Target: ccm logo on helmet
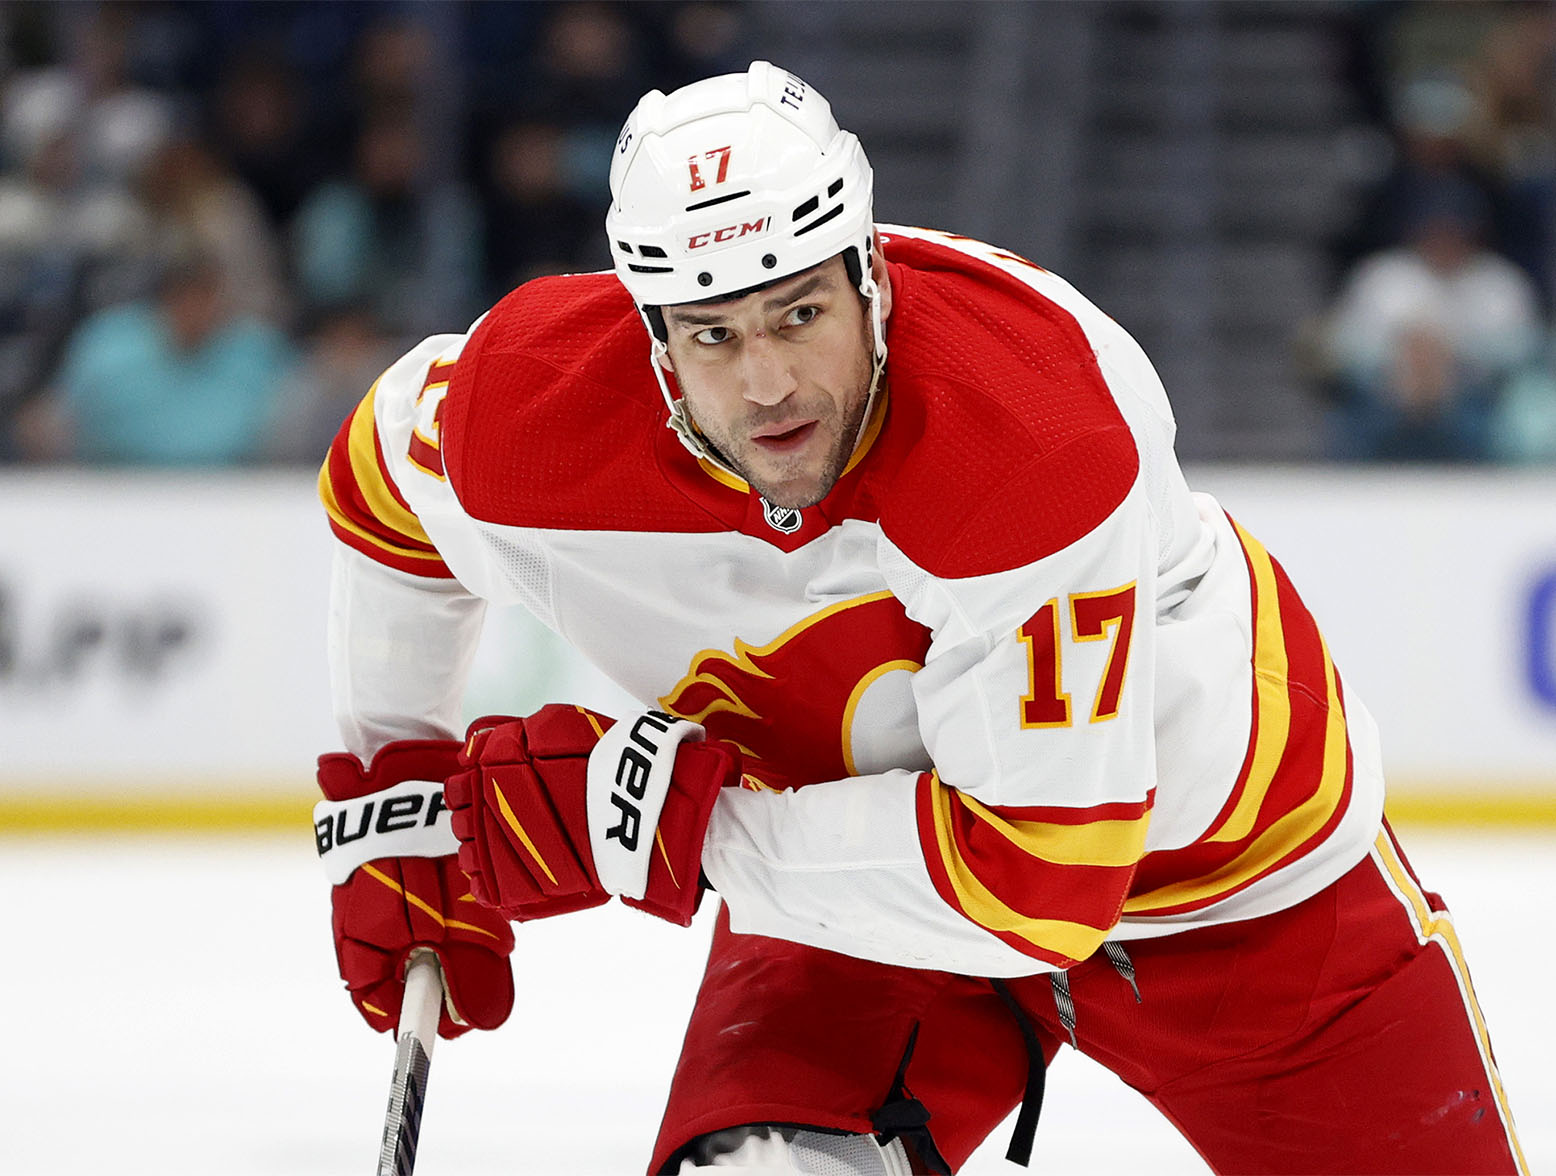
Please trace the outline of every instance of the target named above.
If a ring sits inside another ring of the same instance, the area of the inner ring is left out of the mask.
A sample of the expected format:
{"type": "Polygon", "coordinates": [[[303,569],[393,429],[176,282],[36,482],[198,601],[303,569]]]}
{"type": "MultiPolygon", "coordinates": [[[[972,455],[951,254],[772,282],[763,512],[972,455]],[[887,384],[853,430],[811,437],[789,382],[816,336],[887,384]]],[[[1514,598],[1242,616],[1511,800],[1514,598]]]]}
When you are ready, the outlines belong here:
{"type": "Polygon", "coordinates": [[[748,235],[765,233],[771,225],[771,217],[766,217],[753,222],[738,223],[714,230],[693,235],[688,238],[687,249],[692,250],[705,247],[711,244],[722,244],[748,235]]]}

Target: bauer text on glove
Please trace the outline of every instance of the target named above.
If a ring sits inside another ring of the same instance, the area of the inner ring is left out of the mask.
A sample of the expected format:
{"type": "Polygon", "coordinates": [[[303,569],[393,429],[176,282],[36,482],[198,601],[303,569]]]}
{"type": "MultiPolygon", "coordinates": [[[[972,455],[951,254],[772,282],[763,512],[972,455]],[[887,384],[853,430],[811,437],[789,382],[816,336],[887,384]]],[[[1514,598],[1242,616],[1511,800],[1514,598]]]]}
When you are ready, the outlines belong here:
{"type": "Polygon", "coordinates": [[[508,957],[515,943],[508,920],[474,900],[453,853],[457,847],[443,803],[444,777],[458,769],[458,743],[450,740],[406,740],[384,746],[365,770],[355,756],[339,752],[319,758],[318,781],[326,798],[314,808],[316,843],[332,884],[332,922],[340,974],[364,1019],[377,1031],[396,1028],[404,992],[404,967],[413,948],[430,947],[438,954],[456,1021],[446,1006],[440,1019],[439,1034],[450,1038],[473,1028],[494,1029],[511,1011],[515,991],[508,957]]]}

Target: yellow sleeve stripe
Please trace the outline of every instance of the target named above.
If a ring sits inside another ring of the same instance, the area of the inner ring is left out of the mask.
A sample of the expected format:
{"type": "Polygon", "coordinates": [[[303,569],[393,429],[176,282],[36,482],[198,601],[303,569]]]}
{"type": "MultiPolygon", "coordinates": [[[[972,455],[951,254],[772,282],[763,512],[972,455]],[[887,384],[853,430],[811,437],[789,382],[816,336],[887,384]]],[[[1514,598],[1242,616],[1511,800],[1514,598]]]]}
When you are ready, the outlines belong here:
{"type": "Polygon", "coordinates": [[[494,932],[466,923],[448,921],[443,914],[423,899],[406,890],[397,882],[369,863],[361,867],[368,875],[398,894],[410,905],[422,911],[441,926],[478,932],[496,940],[497,936],[494,932]]]}
{"type": "Polygon", "coordinates": [[[1094,953],[1106,938],[1105,930],[1072,921],[1036,918],[1017,912],[993,894],[962,859],[953,842],[949,809],[953,801],[952,790],[942,786],[936,789],[934,799],[934,827],[940,861],[961,909],[969,918],[989,930],[1011,934],[1026,941],[1041,951],[1075,960],[1085,959],[1094,953]]]}
{"type": "Polygon", "coordinates": [[[387,475],[380,464],[376,439],[375,404],[378,385],[376,381],[353,415],[348,434],[348,449],[352,471],[362,496],[375,517],[387,527],[413,542],[431,546],[430,541],[418,518],[398,501],[386,482],[387,475]]]}
{"type": "Polygon", "coordinates": [[[1236,806],[1219,828],[1204,839],[1211,842],[1236,842],[1251,833],[1281,762],[1289,736],[1291,718],[1287,679],[1289,668],[1274,570],[1266,548],[1234,521],[1232,521],[1252,568],[1257,614],[1252,646],[1255,683],[1255,743],[1247,778],[1236,806]]]}
{"type": "Polygon", "coordinates": [[[1140,913],[1157,907],[1174,907],[1225,893],[1251,881],[1317,833],[1332,818],[1343,797],[1347,782],[1347,731],[1337,685],[1336,672],[1326,644],[1322,648],[1328,703],[1318,787],[1307,800],[1275,821],[1232,860],[1210,874],[1129,897],[1124,904],[1124,914],[1140,913]]]}
{"type": "Polygon", "coordinates": [[[401,558],[442,565],[441,557],[434,551],[424,551],[396,545],[365,529],[352,520],[340,506],[332,482],[328,460],[321,469],[318,484],[318,494],[332,523],[340,529],[375,547],[401,558]]]}
{"type": "Polygon", "coordinates": [[[529,836],[516,817],[507,799],[498,786],[494,779],[490,784],[498,802],[499,810],[503,818],[554,886],[559,885],[558,881],[529,836]]]}
{"type": "Polygon", "coordinates": [[[1056,865],[1077,866],[1133,867],[1143,855],[1150,812],[1132,820],[1097,820],[1075,825],[1062,825],[1049,822],[1013,820],[993,811],[963,792],[959,797],[962,806],[1024,854],[1056,865]]]}

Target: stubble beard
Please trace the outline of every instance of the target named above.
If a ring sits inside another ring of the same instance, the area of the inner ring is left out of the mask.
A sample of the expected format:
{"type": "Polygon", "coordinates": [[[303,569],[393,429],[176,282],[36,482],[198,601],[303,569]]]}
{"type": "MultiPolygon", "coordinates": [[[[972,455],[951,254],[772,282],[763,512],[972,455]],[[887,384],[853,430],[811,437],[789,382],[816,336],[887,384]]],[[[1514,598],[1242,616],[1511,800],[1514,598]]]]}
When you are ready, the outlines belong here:
{"type": "Polygon", "coordinates": [[[831,446],[824,459],[819,474],[813,480],[805,478],[802,470],[797,478],[770,480],[752,467],[752,463],[736,459],[735,469],[768,503],[780,508],[801,509],[815,505],[827,496],[841,476],[851,457],[862,425],[868,397],[868,375],[847,406],[847,415],[832,413],[818,420],[817,428],[829,428],[835,422],[842,422],[831,437],[831,446]]]}
{"type": "Polygon", "coordinates": [[[719,457],[769,503],[776,507],[798,510],[813,506],[828,495],[848,465],[861,432],[869,405],[874,363],[873,345],[862,352],[861,361],[849,380],[855,392],[848,400],[843,414],[838,412],[832,399],[821,399],[828,411],[817,415],[817,429],[828,429],[832,422],[841,421],[841,427],[835,431],[819,473],[814,479],[805,479],[801,470],[797,477],[777,481],[764,476],[751,459],[756,446],[749,440],[750,432],[760,422],[749,417],[738,422],[728,436],[720,436],[710,431],[704,432],[719,457]]]}

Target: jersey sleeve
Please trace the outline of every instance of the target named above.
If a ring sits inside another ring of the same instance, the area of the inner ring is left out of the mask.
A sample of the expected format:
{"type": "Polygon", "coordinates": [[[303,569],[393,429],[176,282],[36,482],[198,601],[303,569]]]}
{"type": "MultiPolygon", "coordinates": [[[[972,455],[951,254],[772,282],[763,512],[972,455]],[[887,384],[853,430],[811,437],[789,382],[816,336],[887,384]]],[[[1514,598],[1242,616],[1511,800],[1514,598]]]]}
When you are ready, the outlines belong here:
{"type": "Polygon", "coordinates": [[[385,744],[399,739],[447,739],[460,735],[463,693],[482,630],[486,603],[449,578],[416,577],[371,559],[346,545],[335,552],[331,581],[328,648],[334,714],[344,747],[366,763],[385,744]]]}
{"type": "Polygon", "coordinates": [[[319,494],[334,534],[341,542],[381,564],[412,575],[447,579],[453,576],[399,485],[407,474],[446,483],[438,435],[441,404],[461,336],[439,336],[423,342],[384,373],[342,425],[319,474],[319,494]]]}
{"type": "Polygon", "coordinates": [[[441,548],[459,545],[434,538],[424,519],[435,519],[442,535],[458,535],[459,508],[443,469],[439,431],[442,398],[465,336],[446,335],[425,340],[384,373],[338,432],[319,475],[319,492],[333,533],[339,541],[332,574],[328,645],[334,712],[346,748],[364,761],[387,742],[409,738],[450,738],[458,733],[463,692],[480,635],[486,602],[460,579],[441,548]]]}
{"type": "Polygon", "coordinates": [[[1119,920],[1137,866],[1144,855],[1155,792],[1154,673],[1154,540],[1144,499],[1137,487],[1103,524],[1069,547],[1023,568],[965,580],[942,580],[919,572],[899,553],[883,561],[896,574],[910,614],[935,633],[923,670],[913,679],[920,729],[936,769],[915,782],[916,829],[928,874],[942,902],[1017,951],[1055,967],[1066,967],[1096,950],[1119,920]]]}
{"type": "Polygon", "coordinates": [[[1156,771],[1153,726],[1151,618],[1154,606],[1154,545],[1147,506],[1137,485],[1100,525],[1059,551],[1012,570],[959,579],[934,576],[882,538],[881,566],[910,617],[931,629],[931,648],[913,683],[919,727],[934,770],[886,772],[776,793],[733,790],[718,800],[704,858],[704,871],[728,904],[734,929],[792,939],[883,962],[985,975],[1017,975],[1065,967],[1094,953],[1118,922],[1137,865],[1146,850],[1156,771]]]}

